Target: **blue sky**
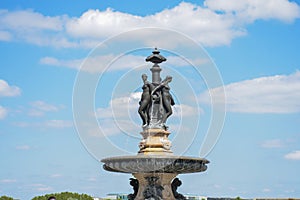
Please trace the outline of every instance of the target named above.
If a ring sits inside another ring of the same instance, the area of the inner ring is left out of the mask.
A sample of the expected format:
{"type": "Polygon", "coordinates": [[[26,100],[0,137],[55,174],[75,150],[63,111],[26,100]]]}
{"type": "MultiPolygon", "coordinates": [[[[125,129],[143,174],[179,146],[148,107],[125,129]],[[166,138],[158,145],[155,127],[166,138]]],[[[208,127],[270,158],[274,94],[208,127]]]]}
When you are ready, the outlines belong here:
{"type": "Polygon", "coordinates": [[[176,103],[173,114],[168,121],[174,152],[181,155],[204,156],[211,161],[206,172],[200,174],[180,175],[183,185],[179,188],[179,192],[211,196],[272,197],[300,197],[299,169],[300,165],[300,56],[300,1],[276,0],[255,1],[251,0],[160,1],[63,1],[29,1],[5,0],[0,3],[0,46],[1,50],[0,85],[0,156],[1,160],[0,181],[0,195],[7,195],[26,200],[38,195],[63,191],[87,193],[93,196],[104,196],[111,192],[132,193],[129,181],[130,175],[105,172],[99,160],[108,156],[137,154],[142,122],[137,115],[138,102],[142,83],[141,74],[146,73],[150,76],[150,64],[143,62],[156,45],[168,61],[162,64],[162,77],[173,75],[171,86],[176,103]],[[217,130],[223,127],[222,134],[217,130]]]}

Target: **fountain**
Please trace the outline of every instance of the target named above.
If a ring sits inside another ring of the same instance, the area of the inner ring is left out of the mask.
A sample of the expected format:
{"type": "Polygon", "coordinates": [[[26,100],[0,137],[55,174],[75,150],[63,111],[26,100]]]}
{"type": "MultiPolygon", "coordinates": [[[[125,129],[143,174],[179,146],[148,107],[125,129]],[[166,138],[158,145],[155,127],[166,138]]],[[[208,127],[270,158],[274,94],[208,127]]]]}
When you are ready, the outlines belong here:
{"type": "Polygon", "coordinates": [[[106,158],[101,160],[104,163],[103,168],[108,171],[126,173],[131,173],[135,178],[130,178],[130,185],[133,187],[134,193],[128,195],[128,200],[181,200],[186,199],[183,195],[177,192],[177,188],[182,184],[180,180],[175,177],[179,174],[201,172],[207,169],[208,160],[201,158],[174,155],[171,149],[171,143],[168,138],[170,133],[166,124],[167,119],[172,113],[172,107],[175,103],[170,92],[170,88],[168,84],[172,81],[172,76],[167,76],[163,81],[160,76],[161,69],[159,64],[167,60],[165,59],[156,48],[151,55],[146,58],[146,61],[154,64],[151,69],[152,75],[152,82],[148,82],[146,73],[142,75],[143,85],[143,90],[138,111],[143,123],[142,139],[139,145],[139,151],[137,155],[129,156],[123,156],[106,158]]]}

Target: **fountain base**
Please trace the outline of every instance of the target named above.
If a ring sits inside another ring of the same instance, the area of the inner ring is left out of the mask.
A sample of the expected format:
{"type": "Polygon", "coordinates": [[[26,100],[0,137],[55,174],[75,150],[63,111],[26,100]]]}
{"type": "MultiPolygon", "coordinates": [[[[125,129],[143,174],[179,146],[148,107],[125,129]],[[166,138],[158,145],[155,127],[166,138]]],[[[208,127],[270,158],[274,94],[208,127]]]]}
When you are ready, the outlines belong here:
{"type": "Polygon", "coordinates": [[[168,139],[170,132],[163,129],[153,128],[144,130],[141,134],[143,137],[139,145],[140,150],[136,156],[125,156],[105,158],[100,161],[104,163],[103,168],[108,171],[126,173],[130,173],[137,179],[131,179],[130,183],[133,187],[135,193],[127,195],[129,200],[183,200],[186,198],[177,192],[177,188],[181,185],[181,181],[175,177],[179,174],[201,172],[206,170],[209,161],[203,158],[199,158],[182,156],[175,156],[171,150],[171,143],[168,139]]]}
{"type": "Polygon", "coordinates": [[[107,158],[100,161],[104,162],[103,168],[108,171],[115,172],[130,173],[136,178],[131,184],[135,191],[134,193],[129,195],[129,200],[142,200],[151,199],[158,200],[162,199],[167,200],[181,200],[185,199],[183,195],[177,193],[177,187],[181,186],[181,182],[178,178],[174,178],[179,174],[201,172],[207,169],[206,165],[210,162],[203,158],[198,158],[182,156],[166,155],[144,155],[140,154],[135,156],[124,156],[107,158]]]}

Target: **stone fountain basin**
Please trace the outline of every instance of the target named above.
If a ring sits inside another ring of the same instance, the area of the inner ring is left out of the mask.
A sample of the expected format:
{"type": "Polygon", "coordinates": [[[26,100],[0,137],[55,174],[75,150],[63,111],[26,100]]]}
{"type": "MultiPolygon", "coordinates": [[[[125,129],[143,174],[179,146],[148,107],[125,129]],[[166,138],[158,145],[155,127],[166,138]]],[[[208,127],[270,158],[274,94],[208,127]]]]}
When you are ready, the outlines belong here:
{"type": "Polygon", "coordinates": [[[108,171],[114,172],[131,173],[174,173],[178,174],[200,172],[205,171],[207,168],[206,164],[210,162],[204,158],[188,157],[184,156],[162,155],[138,155],[134,156],[125,156],[105,158],[100,161],[104,163],[103,168],[108,171]]]}

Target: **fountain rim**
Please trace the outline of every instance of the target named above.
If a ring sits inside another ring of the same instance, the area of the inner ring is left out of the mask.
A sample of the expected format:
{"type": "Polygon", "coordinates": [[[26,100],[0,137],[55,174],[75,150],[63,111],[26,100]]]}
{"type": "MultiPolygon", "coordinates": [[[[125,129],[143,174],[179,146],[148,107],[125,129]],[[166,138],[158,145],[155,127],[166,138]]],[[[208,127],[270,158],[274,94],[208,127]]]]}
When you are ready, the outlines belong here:
{"type": "Polygon", "coordinates": [[[133,156],[118,156],[105,158],[100,161],[103,162],[103,168],[108,171],[114,172],[129,173],[169,173],[184,174],[189,173],[202,172],[206,170],[207,168],[206,164],[210,163],[207,159],[203,158],[192,157],[186,156],[164,155],[137,155],[133,156]]]}
{"type": "Polygon", "coordinates": [[[161,159],[178,160],[186,160],[201,161],[205,163],[206,164],[210,163],[209,162],[207,159],[198,157],[185,156],[167,155],[155,155],[157,154],[149,155],[141,155],[137,154],[139,155],[125,156],[114,156],[101,159],[100,161],[104,163],[109,160],[111,161],[116,160],[124,159],[126,160],[143,159],[161,159]]]}

